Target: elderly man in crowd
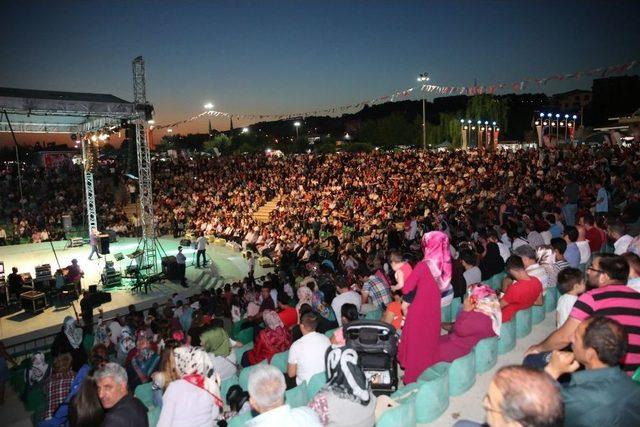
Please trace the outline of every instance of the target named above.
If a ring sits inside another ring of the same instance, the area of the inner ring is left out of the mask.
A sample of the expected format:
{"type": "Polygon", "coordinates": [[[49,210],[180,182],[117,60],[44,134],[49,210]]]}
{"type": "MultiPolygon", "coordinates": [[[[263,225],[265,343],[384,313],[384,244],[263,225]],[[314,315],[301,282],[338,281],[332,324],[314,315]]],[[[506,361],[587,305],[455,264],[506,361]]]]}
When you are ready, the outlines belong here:
{"type": "Polygon", "coordinates": [[[115,363],[108,363],[96,372],[95,377],[98,389],[98,393],[102,406],[105,410],[105,417],[102,427],[131,427],[148,426],[147,409],[138,399],[130,395],[127,390],[127,386],[128,380],[126,371],[123,367],[115,363]]]}
{"type": "MultiPolygon", "coordinates": [[[[495,375],[484,398],[484,406],[487,416],[486,420],[489,427],[559,427],[563,426],[564,410],[562,396],[558,387],[550,376],[535,369],[518,366],[508,366],[500,369],[495,375]]],[[[454,427],[481,427],[482,424],[469,421],[458,421],[454,427]]]]}
{"type": "Polygon", "coordinates": [[[260,414],[245,424],[250,427],[279,427],[286,426],[313,427],[322,425],[316,413],[311,408],[305,407],[291,408],[285,401],[284,397],[286,389],[284,374],[272,365],[257,365],[249,375],[248,386],[251,407],[260,414]]]}

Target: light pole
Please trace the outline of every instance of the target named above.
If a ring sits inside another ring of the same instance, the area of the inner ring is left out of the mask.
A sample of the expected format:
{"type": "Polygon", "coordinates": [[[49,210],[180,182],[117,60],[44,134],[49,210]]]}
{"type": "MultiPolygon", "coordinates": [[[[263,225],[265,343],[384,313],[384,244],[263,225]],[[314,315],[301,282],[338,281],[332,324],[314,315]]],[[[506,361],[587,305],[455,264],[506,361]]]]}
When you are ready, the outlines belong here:
{"type": "Polygon", "coordinates": [[[302,124],[298,121],[297,121],[293,123],[295,124],[294,125],[296,133],[296,141],[298,140],[299,136],[299,128],[301,125],[302,124]]]}
{"type": "MultiPolygon", "coordinates": [[[[423,149],[426,150],[427,143],[426,142],[426,95],[423,95],[422,100],[422,115],[423,121],[422,125],[423,135],[423,149]]],[[[417,79],[418,82],[424,83],[430,80],[429,73],[420,73],[417,79]]]]}

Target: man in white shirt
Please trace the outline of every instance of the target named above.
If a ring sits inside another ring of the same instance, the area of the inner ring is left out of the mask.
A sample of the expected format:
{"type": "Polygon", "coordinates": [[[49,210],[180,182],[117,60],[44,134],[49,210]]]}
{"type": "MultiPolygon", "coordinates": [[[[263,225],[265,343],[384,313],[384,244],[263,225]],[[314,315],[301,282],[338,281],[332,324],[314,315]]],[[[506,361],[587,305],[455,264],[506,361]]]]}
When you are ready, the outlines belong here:
{"type": "Polygon", "coordinates": [[[361,306],[361,296],[356,292],[351,290],[346,281],[342,280],[338,280],[336,284],[336,288],[338,295],[332,300],[331,306],[335,314],[339,327],[342,327],[341,309],[343,305],[347,303],[354,304],[357,308],[359,313],[361,306]]]}
{"type": "Polygon", "coordinates": [[[277,427],[289,426],[294,427],[318,427],[322,425],[316,412],[307,406],[292,408],[284,401],[286,386],[284,375],[275,366],[263,364],[253,368],[248,380],[249,401],[253,410],[260,414],[245,423],[248,427],[253,427],[257,426],[264,427],[272,426],[277,427]]]}
{"type": "Polygon", "coordinates": [[[186,258],[182,251],[182,246],[178,246],[178,252],[176,255],[176,260],[178,267],[178,273],[180,281],[181,286],[188,287],[186,279],[186,258]]]}
{"type": "Polygon", "coordinates": [[[206,252],[206,247],[209,243],[202,232],[196,241],[196,247],[197,251],[196,262],[197,268],[200,268],[200,259],[202,255],[203,262],[202,266],[204,267],[207,265],[206,252]]]}
{"type": "Polygon", "coordinates": [[[292,379],[295,378],[297,386],[304,381],[309,381],[314,375],[325,371],[325,354],[326,350],[331,344],[329,338],[322,334],[316,332],[319,319],[318,315],[312,312],[308,312],[304,314],[300,320],[300,329],[303,336],[293,343],[289,351],[287,375],[292,379]]]}
{"type": "Polygon", "coordinates": [[[631,242],[634,239],[628,234],[626,234],[626,227],[624,223],[620,221],[615,221],[608,226],[608,234],[614,241],[614,253],[617,255],[621,255],[627,251],[631,242]]]}

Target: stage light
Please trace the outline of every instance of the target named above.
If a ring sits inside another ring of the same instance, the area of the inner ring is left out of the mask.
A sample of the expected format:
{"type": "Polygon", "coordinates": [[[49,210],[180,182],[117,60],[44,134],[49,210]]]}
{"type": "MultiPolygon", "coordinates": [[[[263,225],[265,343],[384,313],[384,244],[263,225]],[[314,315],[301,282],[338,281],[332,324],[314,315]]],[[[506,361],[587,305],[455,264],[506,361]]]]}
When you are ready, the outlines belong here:
{"type": "Polygon", "coordinates": [[[490,131],[492,130],[492,127],[488,127],[487,130],[490,131]]]}
{"type": "Polygon", "coordinates": [[[481,129],[481,131],[485,131],[485,127],[483,127],[485,126],[481,127],[480,131],[481,129]]]}
{"type": "Polygon", "coordinates": [[[547,116],[547,117],[551,118],[552,117],[552,113],[548,113],[547,116]]]}
{"type": "Polygon", "coordinates": [[[465,122],[464,119],[460,119],[460,123],[463,124],[465,122]]]}
{"type": "Polygon", "coordinates": [[[569,118],[569,115],[567,114],[566,113],[564,117],[566,118],[564,119],[567,119],[569,118]]]}
{"type": "Polygon", "coordinates": [[[469,129],[467,128],[469,127],[465,125],[463,128],[465,130],[469,129]]]}
{"type": "Polygon", "coordinates": [[[490,123],[487,121],[485,121],[484,124],[487,125],[490,123]]]}
{"type": "Polygon", "coordinates": [[[94,134],[90,137],[91,141],[96,142],[98,139],[98,137],[94,134]]]}
{"type": "Polygon", "coordinates": [[[478,120],[477,123],[477,125],[481,125],[482,124],[481,120],[478,120]]]}
{"type": "Polygon", "coordinates": [[[149,125],[149,130],[153,130],[154,128],[154,127],[152,124],[150,127],[149,125]]]}
{"type": "Polygon", "coordinates": [[[467,122],[469,123],[467,124],[471,124],[472,122],[473,121],[469,119],[467,122]]]}
{"type": "Polygon", "coordinates": [[[577,119],[577,115],[573,115],[572,117],[574,121],[575,120],[577,119]]]}
{"type": "Polygon", "coordinates": [[[241,133],[245,134],[249,132],[249,128],[246,127],[242,128],[242,129],[241,133]]]}
{"type": "Polygon", "coordinates": [[[152,119],[148,120],[147,119],[147,123],[151,125],[155,124],[155,121],[152,119]]]}
{"type": "Polygon", "coordinates": [[[301,125],[302,124],[298,121],[297,121],[292,124],[296,127],[300,127],[301,125]]]}
{"type": "Polygon", "coordinates": [[[558,118],[560,117],[560,114],[558,113],[556,113],[555,117],[558,118]]]}
{"type": "Polygon", "coordinates": [[[428,81],[430,80],[429,73],[422,73],[418,75],[417,81],[422,82],[428,81]]]}
{"type": "Polygon", "coordinates": [[[535,123],[535,124],[537,127],[540,123],[540,121],[536,120],[535,123]]]}
{"type": "Polygon", "coordinates": [[[496,126],[497,123],[494,121],[492,123],[493,126],[496,126]]]}
{"type": "Polygon", "coordinates": [[[540,117],[544,117],[545,115],[545,113],[540,113],[540,117]]]}
{"type": "Polygon", "coordinates": [[[473,125],[471,129],[474,130],[477,128],[474,126],[473,125]]]}
{"type": "Polygon", "coordinates": [[[573,125],[574,124],[570,122],[566,125],[569,127],[572,127],[573,125]]]}
{"type": "Polygon", "coordinates": [[[173,132],[172,128],[168,128],[167,131],[167,133],[172,133],[173,132]]]}
{"type": "Polygon", "coordinates": [[[548,124],[547,120],[546,122],[545,120],[543,123],[544,126],[547,126],[548,124]]]}
{"type": "Polygon", "coordinates": [[[205,109],[210,110],[214,108],[214,104],[210,102],[209,102],[204,105],[204,107],[205,109]]]}
{"type": "Polygon", "coordinates": [[[494,130],[499,131],[500,131],[500,128],[499,127],[494,130]]]}

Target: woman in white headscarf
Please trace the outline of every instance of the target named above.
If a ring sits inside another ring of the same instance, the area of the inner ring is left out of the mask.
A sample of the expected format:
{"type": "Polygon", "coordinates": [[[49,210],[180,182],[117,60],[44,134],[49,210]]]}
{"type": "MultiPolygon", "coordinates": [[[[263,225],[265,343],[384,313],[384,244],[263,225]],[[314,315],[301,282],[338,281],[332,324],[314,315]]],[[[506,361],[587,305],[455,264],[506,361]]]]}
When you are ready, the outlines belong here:
{"type": "Polygon", "coordinates": [[[368,382],[361,368],[358,364],[358,355],[356,351],[348,346],[329,348],[326,357],[326,366],[327,384],[314,396],[309,405],[318,415],[324,426],[367,427],[375,424],[375,416],[376,398],[372,393],[368,382]]]}
{"type": "Polygon", "coordinates": [[[208,427],[215,425],[215,421],[218,417],[223,406],[219,388],[220,380],[219,376],[215,371],[209,355],[200,347],[178,347],[173,350],[176,373],[180,379],[171,382],[164,393],[162,409],[157,427],[208,427]]]}
{"type": "Polygon", "coordinates": [[[72,363],[72,371],[77,372],[87,361],[87,354],[82,344],[83,338],[83,331],[77,324],[75,319],[68,315],[64,320],[61,330],[56,336],[52,345],[51,354],[53,358],[54,358],[60,354],[67,353],[71,354],[73,360],[72,363]]]}
{"type": "Polygon", "coordinates": [[[31,357],[31,365],[25,372],[25,379],[28,386],[35,386],[42,382],[47,375],[49,370],[49,366],[46,362],[44,354],[41,352],[35,352],[31,357]]]}

